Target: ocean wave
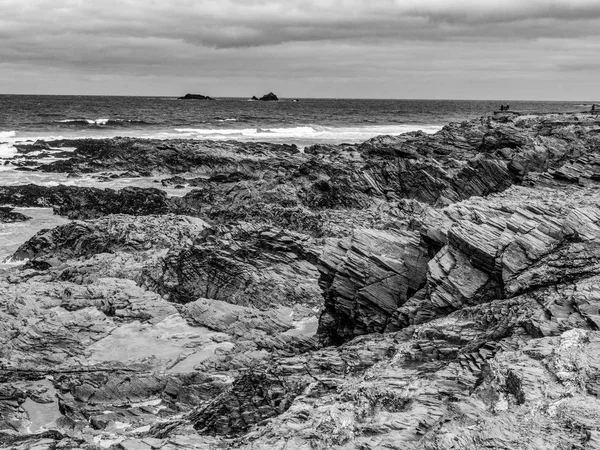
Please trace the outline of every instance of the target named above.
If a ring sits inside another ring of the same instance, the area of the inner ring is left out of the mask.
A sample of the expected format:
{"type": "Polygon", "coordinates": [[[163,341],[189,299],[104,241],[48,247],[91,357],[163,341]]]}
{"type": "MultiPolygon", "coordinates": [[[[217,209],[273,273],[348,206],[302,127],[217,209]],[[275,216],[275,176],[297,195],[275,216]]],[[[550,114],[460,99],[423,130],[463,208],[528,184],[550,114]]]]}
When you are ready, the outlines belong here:
{"type": "Polygon", "coordinates": [[[297,137],[309,135],[312,135],[318,132],[315,128],[311,127],[270,128],[265,126],[266,127],[261,127],[238,129],[201,128],[176,128],[175,131],[180,133],[189,134],[194,134],[200,136],[234,136],[236,135],[249,137],[264,134],[274,134],[287,137],[297,137]]]}
{"type": "Polygon", "coordinates": [[[98,118],[96,119],[66,119],[58,121],[58,123],[67,125],[72,126],[95,127],[123,127],[145,125],[152,125],[152,123],[143,120],[125,119],[98,118]]]}
{"type": "Polygon", "coordinates": [[[19,132],[17,137],[5,138],[5,145],[0,145],[0,158],[16,156],[16,150],[11,144],[18,142],[24,143],[39,140],[51,141],[55,140],[79,138],[92,138],[97,139],[121,136],[136,138],[165,139],[196,139],[222,141],[227,140],[234,140],[242,142],[251,141],[257,141],[294,144],[304,146],[319,143],[360,143],[379,135],[397,135],[407,132],[420,130],[426,133],[434,133],[440,130],[441,126],[428,124],[424,125],[403,124],[371,125],[364,124],[360,125],[339,127],[313,124],[286,127],[281,125],[271,126],[264,124],[251,127],[242,127],[238,125],[246,121],[230,122],[229,126],[201,124],[176,128],[148,126],[144,127],[112,127],[89,125],[86,121],[86,126],[64,127],[59,130],[48,130],[48,132],[19,132]]]}
{"type": "Polygon", "coordinates": [[[16,131],[0,131],[0,139],[16,137],[16,131]]]}
{"type": "MultiPolygon", "coordinates": [[[[16,148],[9,144],[1,144],[0,142],[0,158],[11,158],[17,155],[18,153],[16,148]]],[[[0,166],[1,167],[6,167],[4,166],[0,166]]],[[[0,162],[0,164],[4,164],[2,163],[0,162]]]]}
{"type": "Polygon", "coordinates": [[[173,130],[185,137],[221,138],[230,138],[234,136],[239,136],[247,138],[261,138],[270,139],[275,138],[304,139],[308,138],[313,139],[335,140],[344,139],[355,141],[381,135],[396,135],[408,132],[421,130],[426,133],[434,133],[440,130],[441,126],[429,125],[388,125],[345,127],[329,127],[317,125],[289,127],[274,127],[262,126],[251,128],[232,129],[204,128],[177,128],[173,130]]]}

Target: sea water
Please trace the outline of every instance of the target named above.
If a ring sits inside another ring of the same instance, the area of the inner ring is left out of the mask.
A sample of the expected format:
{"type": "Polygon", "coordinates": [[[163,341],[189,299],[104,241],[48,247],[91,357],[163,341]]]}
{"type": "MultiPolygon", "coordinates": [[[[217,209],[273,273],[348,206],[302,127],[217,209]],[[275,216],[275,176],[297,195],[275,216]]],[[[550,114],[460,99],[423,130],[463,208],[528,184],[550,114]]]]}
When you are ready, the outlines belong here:
{"type": "MultiPolygon", "coordinates": [[[[181,138],[277,142],[303,146],[315,143],[357,143],[381,134],[396,135],[405,132],[419,130],[431,133],[437,131],[445,124],[490,114],[506,101],[401,100],[341,99],[283,99],[277,102],[249,101],[245,98],[219,98],[214,101],[196,100],[181,100],[171,97],[50,96],[0,95],[0,142],[12,143],[25,140],[83,137],[105,137],[122,136],[164,138],[181,138]]],[[[513,110],[537,112],[562,112],[589,109],[587,105],[575,102],[520,102],[509,102],[513,110]]],[[[0,156],[10,151],[5,145],[0,151],[0,156]]]]}

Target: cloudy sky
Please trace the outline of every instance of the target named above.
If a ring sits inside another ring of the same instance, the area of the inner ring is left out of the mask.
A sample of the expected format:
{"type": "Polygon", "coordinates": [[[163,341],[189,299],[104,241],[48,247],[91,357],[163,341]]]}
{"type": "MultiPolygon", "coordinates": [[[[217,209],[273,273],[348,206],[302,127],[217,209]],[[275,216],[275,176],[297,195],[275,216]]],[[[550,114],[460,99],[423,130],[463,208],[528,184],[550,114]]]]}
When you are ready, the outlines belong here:
{"type": "Polygon", "coordinates": [[[1,0],[0,5],[0,93],[46,94],[177,95],[192,92],[215,96],[252,96],[272,91],[283,97],[503,99],[600,100],[600,0],[139,0],[1,0]]]}

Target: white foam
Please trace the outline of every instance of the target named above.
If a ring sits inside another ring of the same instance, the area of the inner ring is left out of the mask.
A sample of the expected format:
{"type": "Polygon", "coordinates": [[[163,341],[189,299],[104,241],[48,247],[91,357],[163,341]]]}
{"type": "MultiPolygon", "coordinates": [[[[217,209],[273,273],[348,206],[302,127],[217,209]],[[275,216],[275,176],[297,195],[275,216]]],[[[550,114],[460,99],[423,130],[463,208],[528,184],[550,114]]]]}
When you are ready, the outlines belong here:
{"type": "MultiPolygon", "coordinates": [[[[43,140],[47,141],[67,139],[88,138],[97,139],[124,136],[135,138],[168,139],[195,139],[253,141],[263,141],[277,143],[295,143],[301,146],[317,143],[360,143],[379,135],[397,135],[408,132],[421,130],[426,133],[434,133],[440,130],[442,126],[432,125],[398,124],[363,126],[335,127],[316,125],[308,126],[284,127],[271,127],[267,125],[263,125],[251,128],[220,128],[186,127],[171,129],[129,129],[116,131],[108,128],[96,128],[88,130],[79,130],[72,132],[64,132],[60,135],[54,134],[45,135],[35,132],[19,132],[19,138],[14,135],[5,138],[5,144],[24,143],[30,141],[43,140]]],[[[10,157],[15,155],[16,151],[10,146],[0,148],[0,157],[10,157]]],[[[101,124],[110,119],[94,119],[94,123],[101,124]]]]}
{"type": "MultiPolygon", "coordinates": [[[[86,122],[91,125],[104,125],[111,119],[107,118],[99,118],[97,119],[67,119],[59,121],[59,122],[64,123],[73,123],[86,122]]],[[[115,121],[121,121],[117,119],[116,119],[115,121]]]]}
{"type": "MultiPolygon", "coordinates": [[[[195,128],[178,128],[174,131],[179,133],[179,137],[187,137],[192,138],[197,137],[213,139],[239,137],[252,139],[257,138],[266,140],[275,139],[280,140],[285,138],[294,139],[310,139],[315,141],[346,140],[353,142],[357,142],[381,135],[396,135],[408,132],[421,130],[426,133],[434,133],[440,130],[441,126],[425,125],[385,125],[358,127],[328,127],[316,125],[297,127],[264,127],[237,129],[195,128]]],[[[171,133],[165,132],[163,136],[170,137],[171,133]]]]}
{"type": "Polygon", "coordinates": [[[0,139],[15,137],[16,135],[16,131],[0,131],[0,139]]]}
{"type": "Polygon", "coordinates": [[[10,144],[0,144],[0,158],[11,158],[17,155],[17,149],[10,144]]]}

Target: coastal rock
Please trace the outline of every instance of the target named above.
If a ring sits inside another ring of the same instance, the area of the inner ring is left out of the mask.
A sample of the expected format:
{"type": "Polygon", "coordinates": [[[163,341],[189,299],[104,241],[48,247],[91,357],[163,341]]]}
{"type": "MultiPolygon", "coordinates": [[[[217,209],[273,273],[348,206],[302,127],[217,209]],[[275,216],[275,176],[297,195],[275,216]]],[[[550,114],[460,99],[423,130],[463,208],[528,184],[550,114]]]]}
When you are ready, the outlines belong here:
{"type": "Polygon", "coordinates": [[[258,142],[239,143],[234,141],[211,141],[179,140],[167,141],[156,139],[142,139],[118,137],[106,139],[77,139],[54,141],[48,143],[54,147],[75,147],[69,158],[39,165],[35,170],[45,172],[88,173],[110,171],[131,171],[153,175],[175,174],[191,172],[200,175],[208,175],[238,171],[252,172],[266,166],[268,158],[274,156],[281,157],[291,152],[299,153],[296,145],[262,143],[258,142]]]}
{"type": "Polygon", "coordinates": [[[176,245],[183,245],[192,243],[196,237],[209,227],[203,220],[182,216],[165,215],[161,216],[143,216],[139,217],[122,215],[110,215],[100,219],[84,222],[80,221],[67,224],[48,230],[43,230],[30,239],[17,250],[12,257],[13,260],[29,259],[44,260],[51,258],[61,260],[83,257],[88,258],[99,253],[146,251],[150,249],[169,248],[176,245]]]}
{"type": "MultiPolygon", "coordinates": [[[[119,423],[132,430],[155,424],[157,416],[170,417],[208,403],[228,389],[248,358],[264,359],[273,353],[292,354],[314,348],[317,342],[312,339],[317,323],[314,305],[320,298],[315,269],[299,260],[304,244],[283,233],[245,229],[228,238],[232,259],[246,260],[253,252],[263,253],[255,276],[262,276],[266,293],[261,295],[261,308],[199,298],[180,309],[157,294],[140,287],[134,280],[170,248],[183,248],[197,240],[201,243],[211,236],[205,223],[198,219],[179,216],[131,216],[117,215],[86,222],[74,222],[39,234],[23,246],[15,255],[53,263],[50,268],[42,270],[30,268],[14,272],[1,280],[0,325],[0,388],[4,394],[0,404],[3,414],[0,425],[27,435],[27,420],[33,420],[40,404],[47,404],[54,422],[44,422],[40,425],[67,430],[67,435],[77,429],[108,441],[120,432],[119,423]],[[279,289],[278,282],[301,300],[288,299],[289,308],[282,306],[287,302],[267,297],[279,289]],[[235,239],[255,231],[253,249],[236,249],[235,239]],[[117,277],[99,276],[109,265],[117,277]],[[42,401],[36,393],[42,387],[47,394],[42,401]],[[305,284],[288,280],[286,275],[295,276],[305,284]],[[193,370],[199,365],[206,367],[200,373],[193,370]],[[90,270],[85,279],[77,278],[84,275],[87,266],[90,270]]],[[[32,445],[42,445],[32,435],[32,445]]],[[[214,265],[213,273],[219,277],[219,269],[214,265]]]]}
{"type": "Polygon", "coordinates": [[[173,202],[167,196],[165,192],[157,189],[147,188],[128,187],[120,190],[91,188],[61,185],[49,187],[31,184],[18,186],[6,186],[0,187],[0,204],[8,204],[21,207],[53,207],[56,214],[63,215],[71,219],[91,219],[110,214],[130,214],[134,215],[165,214],[177,209],[173,202]]]}
{"type": "Polygon", "coordinates": [[[99,217],[40,232],[21,247],[14,257],[30,259],[27,264],[0,272],[0,432],[25,448],[45,447],[198,448],[375,448],[440,450],[454,448],[594,448],[600,435],[597,394],[600,347],[600,211],[598,204],[600,125],[594,115],[501,115],[451,124],[432,136],[421,132],[378,137],[357,145],[314,145],[301,152],[293,146],[253,143],[121,139],[49,142],[51,148],[77,147],[70,159],[33,170],[96,173],[109,178],[124,170],[181,177],[164,180],[166,185],[194,185],[195,189],[178,198],[157,190],[115,191],[22,187],[0,188],[0,195],[8,205],[53,205],[65,214],[99,217]],[[132,215],[109,215],[129,209],[132,215]]]}
{"type": "Polygon", "coordinates": [[[172,177],[163,179],[161,181],[161,185],[165,187],[191,186],[195,186],[196,187],[206,185],[207,179],[202,177],[194,178],[185,178],[177,175],[172,177]]]}
{"type": "Polygon", "coordinates": [[[333,246],[326,247],[319,261],[320,285],[323,289],[325,300],[325,311],[320,318],[320,331],[323,341],[328,344],[336,344],[362,334],[384,331],[392,314],[425,284],[428,258],[426,246],[421,243],[418,233],[410,232],[357,229],[351,238],[339,242],[333,246]]]}
{"type": "Polygon", "coordinates": [[[25,221],[30,220],[30,217],[20,213],[13,211],[13,208],[7,207],[0,207],[0,223],[8,223],[21,222],[25,221]]]}
{"type": "Polygon", "coordinates": [[[204,242],[191,246],[173,247],[161,262],[155,267],[149,267],[145,270],[142,282],[144,286],[165,296],[171,301],[178,303],[187,303],[201,297],[226,301],[230,303],[259,309],[300,304],[311,307],[318,307],[321,297],[317,282],[318,274],[311,262],[315,262],[318,249],[311,244],[309,237],[287,231],[261,226],[243,225],[237,228],[223,230],[207,238],[204,242]]]}
{"type": "Polygon", "coordinates": [[[202,409],[194,413],[190,418],[200,433],[230,436],[235,436],[247,431],[252,427],[284,412],[290,407],[295,397],[301,393],[306,386],[302,383],[296,383],[276,377],[270,377],[263,373],[255,373],[250,371],[237,379],[229,390],[202,409]]]}
{"type": "MultiPolygon", "coordinates": [[[[340,242],[337,247],[326,249],[320,259],[321,284],[324,289],[326,310],[321,319],[320,332],[328,342],[339,342],[368,331],[396,330],[426,322],[461,308],[500,299],[510,298],[536,288],[589,276],[594,270],[588,263],[594,260],[595,243],[600,237],[600,229],[596,224],[600,214],[584,187],[565,192],[561,189],[512,187],[503,194],[482,198],[478,197],[449,206],[441,210],[429,208],[410,224],[416,231],[393,239],[396,250],[371,241],[363,252],[357,244],[340,242]],[[386,292],[379,291],[370,310],[355,305],[364,305],[367,301],[361,298],[363,291],[381,285],[380,279],[386,280],[386,292]],[[394,264],[409,262],[408,272],[391,271],[389,253],[395,254],[394,264]],[[390,276],[400,272],[412,283],[392,284],[390,276]],[[535,275],[527,272],[538,264],[545,268],[536,270],[535,275]],[[372,324],[365,331],[365,323],[372,324]],[[537,278],[548,281],[538,283],[537,278]],[[385,298],[391,299],[386,306],[385,298]],[[351,312],[358,307],[359,313],[351,312]]],[[[366,240],[370,233],[359,232],[359,239],[366,240]]]]}
{"type": "Polygon", "coordinates": [[[179,209],[181,213],[201,217],[214,222],[226,224],[234,222],[266,223],[276,227],[283,227],[293,231],[311,235],[322,235],[324,221],[319,214],[304,206],[297,196],[295,188],[283,182],[282,177],[278,175],[275,179],[247,180],[231,183],[214,182],[193,190],[181,198],[179,202],[179,209]]]}
{"type": "MultiPolygon", "coordinates": [[[[446,449],[458,445],[462,448],[473,448],[483,441],[492,448],[510,447],[524,443],[530,448],[559,447],[574,442],[591,442],[590,437],[596,433],[597,401],[592,394],[596,370],[598,332],[573,329],[556,337],[535,339],[522,344],[520,349],[508,349],[495,353],[481,348],[481,354],[489,356],[480,371],[467,359],[447,360],[428,357],[415,345],[408,343],[396,344],[394,357],[383,357],[383,361],[347,378],[341,390],[318,395],[297,397],[286,412],[244,438],[241,447],[246,449],[298,447],[335,448],[379,447],[398,449],[446,449]],[[546,432],[531,433],[532,429],[546,432]],[[555,415],[554,408],[561,412],[555,415]]],[[[432,350],[440,347],[434,343],[428,347],[432,350]]]]}

